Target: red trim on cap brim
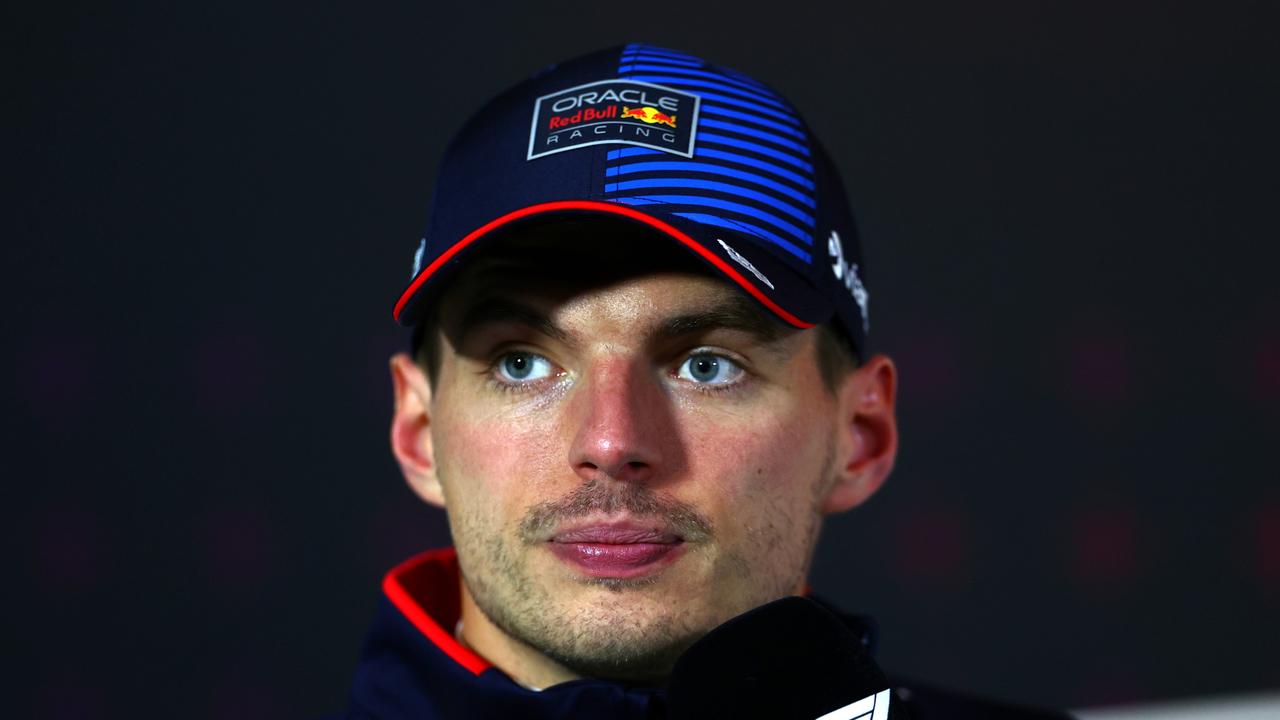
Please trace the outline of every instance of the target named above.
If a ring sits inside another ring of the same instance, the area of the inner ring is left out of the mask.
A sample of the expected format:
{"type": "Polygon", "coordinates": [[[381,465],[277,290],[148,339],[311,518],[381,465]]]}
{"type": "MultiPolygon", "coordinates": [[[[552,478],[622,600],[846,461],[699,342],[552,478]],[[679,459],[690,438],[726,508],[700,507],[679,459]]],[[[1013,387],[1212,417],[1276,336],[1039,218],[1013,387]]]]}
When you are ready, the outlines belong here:
{"type": "Polygon", "coordinates": [[[420,287],[444,264],[476,240],[514,221],[535,215],[564,210],[577,210],[608,213],[625,217],[644,223],[680,242],[715,267],[785,322],[801,329],[812,328],[815,323],[805,322],[782,308],[734,268],[688,235],[670,224],[632,208],[607,202],[576,200],[541,203],[526,207],[506,214],[469,233],[437,258],[420,273],[402,294],[395,306],[394,317],[399,322],[402,311],[420,287]]]}

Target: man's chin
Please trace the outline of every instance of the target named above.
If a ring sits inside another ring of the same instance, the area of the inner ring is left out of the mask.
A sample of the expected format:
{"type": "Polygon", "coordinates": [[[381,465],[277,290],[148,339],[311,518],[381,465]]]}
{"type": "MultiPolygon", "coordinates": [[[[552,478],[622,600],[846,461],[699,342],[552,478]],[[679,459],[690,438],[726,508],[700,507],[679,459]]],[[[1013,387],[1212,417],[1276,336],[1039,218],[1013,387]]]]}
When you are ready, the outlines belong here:
{"type": "Polygon", "coordinates": [[[640,684],[658,683],[667,677],[678,657],[703,635],[707,629],[694,630],[673,619],[656,619],[647,623],[631,623],[619,616],[604,615],[573,629],[570,643],[557,643],[541,648],[544,653],[580,676],[624,681],[640,684]]]}
{"type": "Polygon", "coordinates": [[[548,588],[547,598],[558,598],[537,609],[535,617],[509,618],[508,633],[579,675],[644,684],[665,678],[678,657],[714,625],[700,607],[688,605],[688,596],[681,598],[665,592],[657,578],[618,579],[614,578],[594,578],[576,582],[577,587],[567,593],[548,588]]]}
{"type": "Polygon", "coordinates": [[[503,633],[563,666],[577,676],[604,678],[640,684],[660,681],[668,675],[678,656],[711,629],[728,618],[720,616],[731,609],[720,593],[710,592],[716,587],[699,552],[682,552],[662,559],[661,565],[640,573],[583,573],[579,563],[567,563],[545,547],[534,546],[516,563],[506,565],[512,572],[492,578],[470,578],[467,583],[477,606],[503,633]]]}

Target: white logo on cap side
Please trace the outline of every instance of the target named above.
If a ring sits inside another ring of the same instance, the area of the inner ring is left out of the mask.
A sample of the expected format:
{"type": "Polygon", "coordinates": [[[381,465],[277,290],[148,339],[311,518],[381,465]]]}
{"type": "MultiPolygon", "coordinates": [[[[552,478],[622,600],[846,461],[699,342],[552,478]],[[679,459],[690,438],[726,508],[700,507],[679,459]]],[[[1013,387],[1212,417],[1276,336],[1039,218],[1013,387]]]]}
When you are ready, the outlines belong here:
{"type": "Polygon", "coordinates": [[[845,287],[852,295],[860,310],[864,332],[869,332],[869,293],[858,275],[858,263],[851,264],[846,262],[843,256],[843,246],[838,232],[833,230],[830,234],[828,241],[828,251],[833,260],[832,269],[835,278],[843,283],[845,287]]]}
{"type": "Polygon", "coordinates": [[[765,276],[748,260],[733,248],[717,237],[717,241],[729,256],[733,260],[741,265],[771,289],[776,289],[769,279],[765,276]]]}
{"type": "Polygon", "coordinates": [[[426,240],[423,238],[414,254],[413,267],[411,274],[411,278],[416,276],[421,269],[422,262],[425,251],[426,240]]]}

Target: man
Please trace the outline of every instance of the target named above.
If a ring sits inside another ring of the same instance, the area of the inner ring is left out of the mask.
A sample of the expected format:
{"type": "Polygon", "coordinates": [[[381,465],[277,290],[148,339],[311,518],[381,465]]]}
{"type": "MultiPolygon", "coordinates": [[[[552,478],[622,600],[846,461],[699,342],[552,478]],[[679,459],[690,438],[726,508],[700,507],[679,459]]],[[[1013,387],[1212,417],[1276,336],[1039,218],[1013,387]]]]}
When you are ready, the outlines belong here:
{"type": "Polygon", "coordinates": [[[917,689],[895,693],[872,659],[872,626],[806,597],[806,576],[823,517],[861,505],[886,481],[897,451],[894,364],[867,350],[868,298],[844,190],[830,161],[790,104],[755,80],[670,50],[631,44],[555,66],[497,97],[465,124],[443,159],[430,227],[415,256],[413,279],[395,306],[396,319],[415,328],[414,353],[394,356],[393,452],[414,492],[447,514],[456,549],[425,553],[393,569],[353,687],[350,714],[359,717],[756,717],[839,718],[1036,716],[917,689]]]}

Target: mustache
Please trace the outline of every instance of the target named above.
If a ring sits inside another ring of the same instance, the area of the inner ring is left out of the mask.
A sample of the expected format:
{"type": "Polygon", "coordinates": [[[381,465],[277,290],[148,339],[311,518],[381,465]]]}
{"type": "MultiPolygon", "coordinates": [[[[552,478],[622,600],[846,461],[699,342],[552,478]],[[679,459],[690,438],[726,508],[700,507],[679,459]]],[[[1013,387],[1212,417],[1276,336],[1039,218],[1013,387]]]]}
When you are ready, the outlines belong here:
{"type": "Polygon", "coordinates": [[[566,521],[594,514],[612,515],[624,512],[639,519],[659,519],[665,529],[677,535],[684,541],[696,542],[710,538],[713,534],[712,522],[691,505],[666,496],[637,483],[605,481],[593,478],[562,498],[537,504],[528,511],[519,526],[519,536],[527,543],[539,543],[549,538],[560,525],[566,521]]]}

